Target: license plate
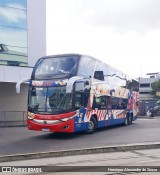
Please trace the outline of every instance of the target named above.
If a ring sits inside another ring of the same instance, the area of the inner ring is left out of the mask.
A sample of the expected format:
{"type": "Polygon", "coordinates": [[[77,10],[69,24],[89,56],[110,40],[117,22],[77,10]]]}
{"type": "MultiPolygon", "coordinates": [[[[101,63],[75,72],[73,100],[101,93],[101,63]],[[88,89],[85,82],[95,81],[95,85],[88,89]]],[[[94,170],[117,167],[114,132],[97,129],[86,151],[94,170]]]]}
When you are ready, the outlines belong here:
{"type": "Polygon", "coordinates": [[[42,131],[45,132],[49,132],[49,129],[47,128],[43,128],[42,131]]]}

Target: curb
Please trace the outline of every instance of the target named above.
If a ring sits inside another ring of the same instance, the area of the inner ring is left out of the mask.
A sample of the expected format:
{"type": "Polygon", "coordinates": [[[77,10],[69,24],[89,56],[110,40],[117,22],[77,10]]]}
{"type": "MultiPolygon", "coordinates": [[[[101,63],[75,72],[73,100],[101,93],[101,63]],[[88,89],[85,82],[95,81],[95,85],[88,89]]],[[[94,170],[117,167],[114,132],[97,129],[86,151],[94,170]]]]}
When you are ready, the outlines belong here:
{"type": "Polygon", "coordinates": [[[68,150],[56,151],[46,152],[34,153],[22,154],[8,155],[4,156],[0,156],[0,162],[5,162],[22,160],[37,159],[55,157],[71,156],[78,155],[92,154],[105,153],[118,152],[122,152],[134,150],[151,149],[156,149],[160,148],[160,142],[156,142],[154,143],[148,142],[150,143],[142,143],[130,144],[120,145],[110,146],[100,147],[90,148],[78,149],[68,150]]]}
{"type": "Polygon", "coordinates": [[[155,116],[156,117],[145,116],[140,116],[136,118],[139,119],[153,119],[157,117],[155,116]]]}

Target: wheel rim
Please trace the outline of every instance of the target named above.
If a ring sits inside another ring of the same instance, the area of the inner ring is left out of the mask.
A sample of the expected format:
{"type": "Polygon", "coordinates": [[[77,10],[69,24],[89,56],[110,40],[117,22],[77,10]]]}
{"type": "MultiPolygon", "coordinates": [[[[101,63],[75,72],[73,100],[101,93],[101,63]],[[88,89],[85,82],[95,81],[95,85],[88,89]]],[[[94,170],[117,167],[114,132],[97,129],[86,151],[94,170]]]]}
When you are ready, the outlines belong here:
{"type": "Polygon", "coordinates": [[[90,130],[90,131],[94,130],[94,125],[93,121],[90,121],[89,123],[88,130],[90,130]]]}

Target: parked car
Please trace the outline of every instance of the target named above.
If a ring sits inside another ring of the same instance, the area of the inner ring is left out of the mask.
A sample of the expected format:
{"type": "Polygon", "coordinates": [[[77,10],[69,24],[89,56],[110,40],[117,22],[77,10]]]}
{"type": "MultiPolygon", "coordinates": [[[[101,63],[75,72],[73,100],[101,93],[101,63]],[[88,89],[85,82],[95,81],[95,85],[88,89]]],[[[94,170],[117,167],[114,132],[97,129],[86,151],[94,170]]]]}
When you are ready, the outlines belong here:
{"type": "Polygon", "coordinates": [[[150,109],[150,116],[152,117],[156,116],[160,116],[160,100],[158,101],[157,101],[155,106],[154,107],[150,109]]]}

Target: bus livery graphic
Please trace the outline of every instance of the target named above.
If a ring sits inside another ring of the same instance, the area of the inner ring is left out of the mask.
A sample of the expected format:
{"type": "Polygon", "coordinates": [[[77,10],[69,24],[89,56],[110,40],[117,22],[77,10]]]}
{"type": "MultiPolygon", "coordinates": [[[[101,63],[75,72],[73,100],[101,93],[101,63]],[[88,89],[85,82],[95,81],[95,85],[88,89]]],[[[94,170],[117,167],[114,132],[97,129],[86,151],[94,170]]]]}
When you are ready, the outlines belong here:
{"type": "Polygon", "coordinates": [[[28,129],[33,130],[56,132],[67,132],[71,133],[81,131],[85,131],[92,134],[97,128],[102,127],[119,124],[130,125],[137,118],[138,112],[138,107],[139,95],[138,90],[139,86],[138,81],[132,79],[118,70],[92,57],[78,54],[64,54],[62,55],[57,55],[44,57],[38,60],[33,70],[31,78],[29,82],[28,111],[27,121],[28,129]]]}

